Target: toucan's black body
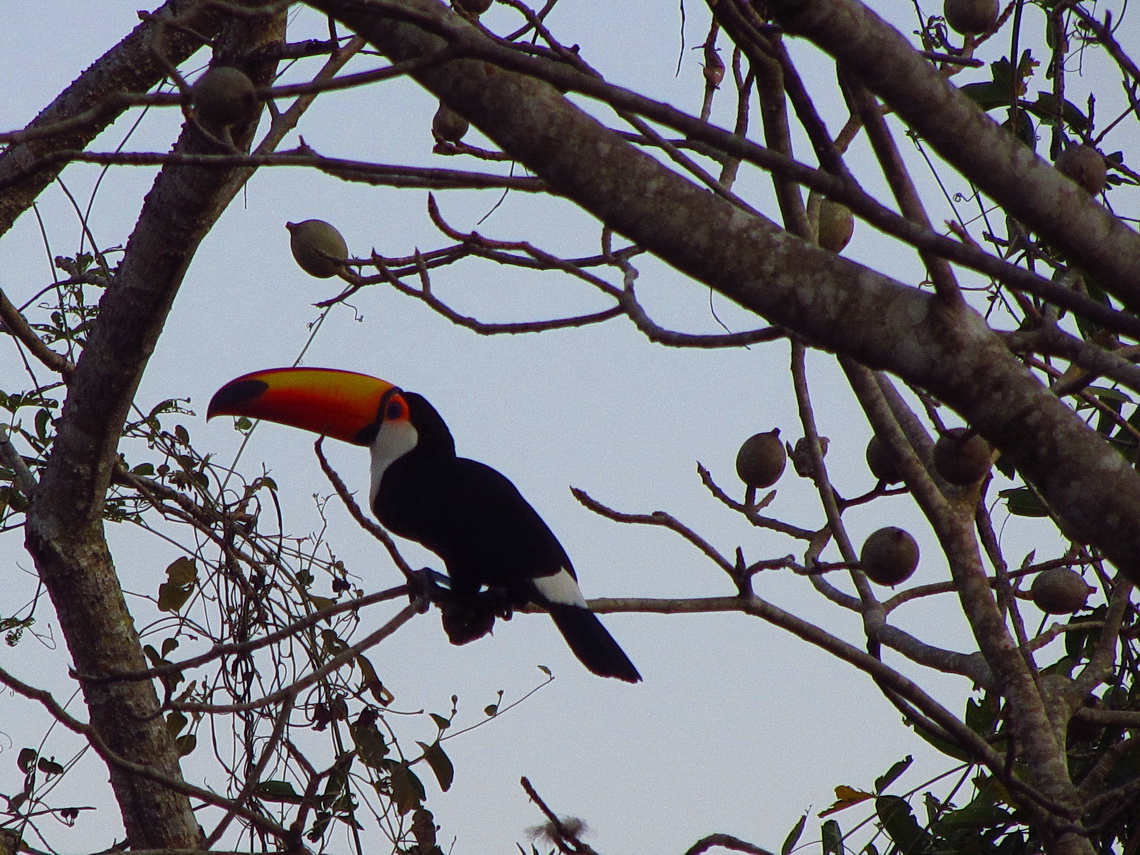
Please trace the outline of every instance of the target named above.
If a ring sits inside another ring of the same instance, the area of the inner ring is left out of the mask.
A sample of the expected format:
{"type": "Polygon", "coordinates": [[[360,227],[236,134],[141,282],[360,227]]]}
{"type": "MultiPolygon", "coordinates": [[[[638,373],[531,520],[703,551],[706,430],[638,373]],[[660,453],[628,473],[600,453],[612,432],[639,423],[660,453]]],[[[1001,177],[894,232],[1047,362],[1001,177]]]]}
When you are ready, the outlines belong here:
{"type": "Polygon", "coordinates": [[[373,511],[382,524],[394,533],[422,544],[444,560],[454,596],[473,599],[484,586],[502,593],[511,605],[534,603],[547,608],[574,653],[594,673],[634,682],[641,679],[636,669],[595,615],[582,603],[556,602],[539,588],[543,581],[566,573],[575,576],[569,557],[551,530],[509,479],[485,464],[457,456],[451,432],[433,407],[420,395],[403,392],[418,439],[416,446],[385,467],[373,499],[373,511]]]}
{"type": "Polygon", "coordinates": [[[509,614],[509,608],[531,602],[547,609],[575,655],[594,673],[637,683],[641,678],[633,664],[586,604],[568,556],[548,526],[506,477],[484,464],[457,456],[453,439],[441,416],[423,397],[366,374],[318,368],[282,368],[254,372],[229,382],[212,397],[208,416],[227,414],[272,420],[368,447],[371,453],[370,505],[380,522],[394,533],[424,545],[443,559],[450,577],[450,591],[438,597],[445,628],[453,643],[465,643],[490,632],[496,616],[509,614]]]}

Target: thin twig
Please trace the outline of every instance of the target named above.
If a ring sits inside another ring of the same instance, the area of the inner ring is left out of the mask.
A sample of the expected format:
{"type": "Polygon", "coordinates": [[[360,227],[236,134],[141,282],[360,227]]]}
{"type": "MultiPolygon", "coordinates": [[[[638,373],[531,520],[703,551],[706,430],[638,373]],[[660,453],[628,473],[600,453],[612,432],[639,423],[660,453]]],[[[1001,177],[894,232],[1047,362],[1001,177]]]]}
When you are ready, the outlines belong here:
{"type": "Polygon", "coordinates": [[[366,531],[383,544],[401,572],[410,581],[414,577],[414,571],[401,556],[393,539],[385,530],[366,517],[343,481],[329,463],[323,452],[323,435],[315,441],[314,448],[322,470],[332,485],[338,496],[355,521],[366,531]]]}

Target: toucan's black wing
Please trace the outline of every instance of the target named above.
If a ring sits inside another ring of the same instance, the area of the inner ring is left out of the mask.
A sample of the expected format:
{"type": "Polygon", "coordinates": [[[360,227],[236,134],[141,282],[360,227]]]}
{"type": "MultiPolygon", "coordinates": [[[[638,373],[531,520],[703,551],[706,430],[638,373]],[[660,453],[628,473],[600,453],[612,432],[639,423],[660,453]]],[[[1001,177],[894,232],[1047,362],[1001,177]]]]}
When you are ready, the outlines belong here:
{"type": "Polygon", "coordinates": [[[445,560],[454,590],[471,593],[484,586],[501,588],[524,600],[532,599],[530,580],[538,576],[551,576],[565,569],[573,572],[569,558],[549,527],[507,478],[489,466],[464,458],[420,459],[413,453],[392,463],[385,472],[375,502],[376,515],[392,532],[421,543],[445,560]]]}
{"type": "Polygon", "coordinates": [[[388,465],[373,507],[380,521],[395,533],[420,543],[444,559],[452,584],[452,590],[458,597],[473,597],[483,586],[502,589],[515,603],[533,602],[546,607],[575,655],[594,673],[634,682],[642,679],[628,657],[588,607],[578,587],[570,559],[551,530],[508,478],[487,465],[464,458],[419,458],[413,453],[388,465]]]}

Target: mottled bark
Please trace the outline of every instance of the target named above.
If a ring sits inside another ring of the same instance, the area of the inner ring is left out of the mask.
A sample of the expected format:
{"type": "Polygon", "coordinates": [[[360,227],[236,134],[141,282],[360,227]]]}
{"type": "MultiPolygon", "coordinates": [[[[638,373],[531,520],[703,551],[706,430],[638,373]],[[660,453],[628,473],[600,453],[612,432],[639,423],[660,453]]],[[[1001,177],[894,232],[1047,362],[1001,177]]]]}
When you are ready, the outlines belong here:
{"type": "MultiPolygon", "coordinates": [[[[148,195],[118,271],[99,306],[99,315],[70,381],[53,447],[27,513],[26,543],[56,610],[78,676],[141,670],[147,665],[105,541],[102,514],[122,427],[139,382],[196,249],[236,191],[231,182],[233,170],[170,165],[161,172],[148,195]]],[[[202,836],[188,799],[152,778],[140,776],[114,762],[115,757],[148,767],[161,776],[180,781],[178,754],[161,716],[153,684],[145,681],[103,682],[82,682],[91,724],[112,756],[109,766],[112,784],[132,848],[196,848],[202,836]]],[[[231,56],[283,37],[284,14],[233,23],[215,48],[231,56]]],[[[185,126],[175,150],[190,153],[217,150],[193,125],[185,126]]],[[[247,150],[255,125],[233,129],[235,145],[247,150]]],[[[272,75],[272,67],[251,70],[265,83],[272,75]]]]}
{"type": "MultiPolygon", "coordinates": [[[[1140,476],[1018,362],[977,313],[963,305],[946,306],[926,293],[795,238],[765,218],[750,215],[684,179],[628,143],[541,82],[474,59],[449,61],[416,73],[417,79],[565,196],[682,271],[764,317],[800,333],[818,345],[894,373],[938,396],[999,447],[1075,529],[1099,546],[1134,580],[1140,579],[1140,476]]],[[[404,60],[441,50],[448,43],[477,46],[483,36],[440,4],[407,0],[408,16],[396,19],[390,8],[343,0],[316,0],[311,4],[339,18],[393,59],[404,60]]]]}
{"type": "Polygon", "coordinates": [[[1040,234],[1135,311],[1140,310],[1140,236],[987,115],[910,45],[905,36],[856,0],[769,0],[768,7],[789,33],[806,37],[836,59],[844,69],[855,74],[946,160],[1008,212],[1040,234]]]}
{"type": "MultiPolygon", "coordinates": [[[[167,76],[168,64],[177,66],[201,47],[202,41],[195,34],[207,39],[216,36],[224,17],[199,0],[170,0],[148,16],[130,34],[89,67],[24,129],[30,131],[41,131],[85,116],[89,119],[69,127],[66,132],[15,143],[0,155],[0,181],[29,170],[39,158],[56,151],[83,149],[127,109],[127,103],[114,97],[145,93],[167,76]],[[169,26],[176,20],[179,26],[169,26]]],[[[0,234],[6,232],[14,222],[56,178],[66,164],[60,163],[49,167],[37,169],[26,179],[0,194],[0,234]]]]}

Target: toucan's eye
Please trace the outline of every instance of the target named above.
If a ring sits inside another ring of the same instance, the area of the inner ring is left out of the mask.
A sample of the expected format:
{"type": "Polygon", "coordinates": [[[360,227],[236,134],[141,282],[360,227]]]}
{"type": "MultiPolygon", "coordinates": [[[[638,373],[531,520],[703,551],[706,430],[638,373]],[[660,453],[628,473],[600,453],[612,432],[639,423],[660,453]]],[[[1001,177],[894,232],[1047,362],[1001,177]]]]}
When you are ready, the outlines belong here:
{"type": "Polygon", "coordinates": [[[406,401],[401,397],[397,395],[392,397],[387,404],[385,408],[384,417],[384,421],[391,421],[406,420],[409,415],[406,401]]]}

